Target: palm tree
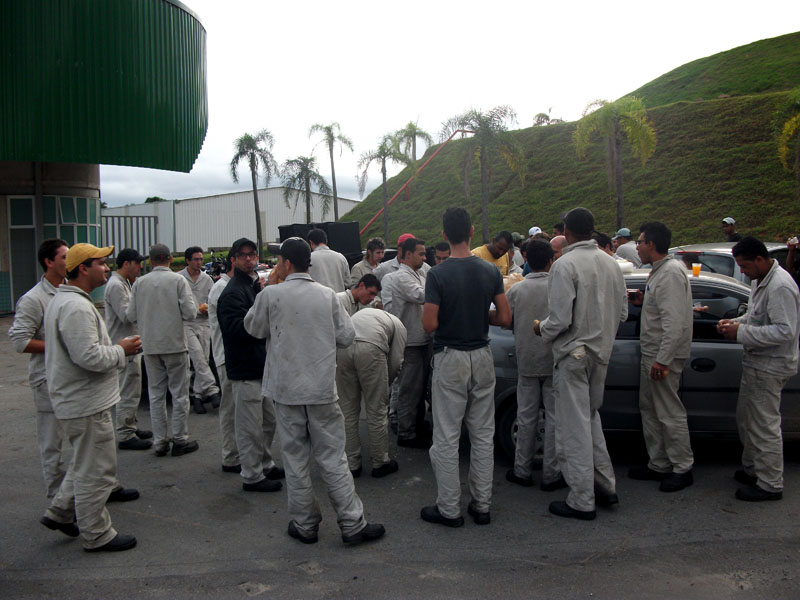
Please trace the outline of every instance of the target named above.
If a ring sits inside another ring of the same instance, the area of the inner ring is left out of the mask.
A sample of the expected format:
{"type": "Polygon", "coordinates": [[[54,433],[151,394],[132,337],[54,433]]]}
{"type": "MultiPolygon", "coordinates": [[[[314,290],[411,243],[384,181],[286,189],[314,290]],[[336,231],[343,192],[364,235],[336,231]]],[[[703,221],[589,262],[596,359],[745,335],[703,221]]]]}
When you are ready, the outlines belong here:
{"type": "Polygon", "coordinates": [[[306,214],[306,223],[311,223],[312,187],[316,187],[319,193],[323,195],[322,206],[323,219],[330,209],[330,197],[331,189],[323,177],[318,173],[315,157],[307,157],[301,156],[294,159],[287,160],[282,166],[282,177],[285,185],[284,194],[284,200],[287,207],[292,208],[290,201],[294,195],[294,208],[296,208],[301,195],[305,196],[306,214]]]}
{"type": "Polygon", "coordinates": [[[310,127],[308,136],[310,137],[315,133],[322,133],[324,138],[320,141],[327,144],[330,158],[333,196],[334,220],[338,221],[339,217],[338,208],[338,201],[336,180],[334,164],[334,147],[337,142],[340,144],[340,157],[342,151],[341,147],[347,147],[350,151],[354,150],[353,143],[348,137],[341,133],[339,124],[336,121],[328,125],[315,124],[310,127]]]}
{"type": "Polygon", "coordinates": [[[388,162],[393,162],[408,165],[410,160],[400,150],[396,139],[391,135],[386,134],[382,139],[377,149],[363,153],[360,158],[358,164],[358,169],[362,171],[358,179],[359,193],[362,198],[363,196],[368,178],[368,168],[373,161],[379,162],[382,176],[383,206],[384,239],[389,239],[389,217],[388,213],[387,174],[386,166],[388,162]]]}
{"type": "Polygon", "coordinates": [[[428,146],[432,145],[434,141],[431,135],[417,126],[415,122],[409,122],[405,127],[397,131],[394,135],[397,141],[400,151],[408,157],[412,162],[416,162],[417,158],[417,138],[421,139],[428,146]]]}
{"type": "Polygon", "coordinates": [[[488,219],[489,185],[491,178],[491,157],[495,152],[501,156],[512,171],[518,175],[523,186],[525,182],[523,168],[524,154],[520,145],[508,135],[508,125],[516,122],[516,113],[510,106],[502,105],[485,112],[473,109],[444,122],[440,137],[443,142],[458,129],[471,130],[475,134],[467,141],[466,150],[462,164],[465,189],[465,194],[469,199],[469,166],[473,157],[478,161],[481,175],[481,213],[483,242],[487,244],[490,240],[488,219]]]}
{"type": "Polygon", "coordinates": [[[800,136],[796,135],[800,132],[800,88],[797,88],[790,96],[787,108],[789,112],[794,114],[787,119],[783,124],[778,139],[778,152],[779,158],[784,168],[790,172],[794,172],[796,185],[795,189],[797,202],[800,202],[800,136]],[[790,148],[790,144],[793,137],[796,137],[795,144],[793,165],[789,165],[790,148]]]}
{"type": "Polygon", "coordinates": [[[259,162],[264,170],[265,186],[269,185],[271,177],[278,174],[278,166],[271,152],[275,141],[269,130],[263,129],[254,135],[246,133],[234,141],[235,153],[230,164],[230,170],[233,181],[238,184],[238,166],[241,160],[246,160],[250,169],[252,182],[256,223],[256,230],[259,260],[261,259],[263,248],[263,241],[257,185],[259,162]]]}
{"type": "Polygon", "coordinates": [[[622,176],[622,154],[623,134],[632,147],[634,155],[640,157],[643,168],[654,151],[656,143],[656,132],[647,117],[644,103],[638,97],[628,96],[613,102],[598,100],[588,104],[573,136],[577,153],[580,159],[586,155],[589,143],[596,132],[606,139],[606,159],[609,181],[615,188],[617,200],[617,228],[622,228],[624,221],[624,206],[622,176]]]}

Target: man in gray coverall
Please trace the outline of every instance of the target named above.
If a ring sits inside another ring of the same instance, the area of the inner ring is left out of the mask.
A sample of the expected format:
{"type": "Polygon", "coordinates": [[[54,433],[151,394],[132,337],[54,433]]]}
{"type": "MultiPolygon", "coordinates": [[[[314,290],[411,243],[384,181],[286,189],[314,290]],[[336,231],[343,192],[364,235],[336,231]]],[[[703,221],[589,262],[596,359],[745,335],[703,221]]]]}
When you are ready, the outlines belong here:
{"type": "Polygon", "coordinates": [[[596,518],[595,504],[607,506],[618,503],[613,467],[608,453],[598,410],[602,404],[607,368],[619,324],[627,319],[628,305],[625,284],[621,270],[613,259],[599,249],[591,236],[594,229],[594,216],[587,208],[574,208],[564,217],[565,233],[569,244],[550,270],[549,315],[544,321],[534,321],[534,330],[553,345],[557,459],[570,491],[566,501],[551,502],[549,511],[558,516],[589,520],[596,518]]]}
{"type": "Polygon", "coordinates": [[[314,494],[310,471],[312,458],[316,461],[338,520],[344,544],[353,544],[378,539],[386,533],[383,525],[366,523],[362,503],[356,492],[345,454],[344,418],[338,405],[335,382],[336,348],[352,345],[355,334],[350,318],[341,307],[333,291],[315,282],[307,273],[311,260],[311,248],[302,238],[288,238],[279,246],[270,244],[269,251],[279,257],[275,270],[284,283],[268,286],[257,296],[244,321],[245,330],[255,338],[266,338],[269,346],[265,371],[263,396],[274,401],[288,493],[288,508],[291,519],[287,534],[305,544],[316,543],[322,516],[314,494]]]}
{"type": "Polygon", "coordinates": [[[630,469],[628,475],[631,479],[660,481],[660,490],[664,492],[680,491],[693,483],[692,467],[693,459],[685,408],[677,394],[685,361],[690,354],[693,324],[692,297],[686,270],[681,262],[667,255],[671,240],[671,232],[663,223],[654,222],[641,225],[637,248],[642,263],[652,265],[644,294],[639,290],[631,302],[642,305],[640,343],[641,351],[639,404],[642,419],[643,433],[649,456],[648,464],[630,469]]]}
{"type": "Polygon", "coordinates": [[[752,280],[748,311],[744,316],[730,320],[724,319],[719,322],[718,329],[726,338],[741,343],[744,349],[737,415],[739,436],[744,448],[742,456],[742,469],[735,472],[734,478],[745,486],[737,490],[735,498],[745,501],[781,500],[783,488],[783,445],[780,414],[781,392],[790,377],[797,373],[798,357],[798,322],[800,318],[800,295],[792,277],[769,254],[763,243],[750,236],[741,239],[733,248],[732,253],[742,272],[752,280]]]}

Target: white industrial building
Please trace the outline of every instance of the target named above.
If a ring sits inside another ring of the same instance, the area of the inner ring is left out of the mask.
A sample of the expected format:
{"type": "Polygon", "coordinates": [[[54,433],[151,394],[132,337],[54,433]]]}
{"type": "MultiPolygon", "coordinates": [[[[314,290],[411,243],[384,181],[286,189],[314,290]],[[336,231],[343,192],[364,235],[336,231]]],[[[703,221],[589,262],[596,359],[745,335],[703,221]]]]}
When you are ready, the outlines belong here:
{"type": "MultiPolygon", "coordinates": [[[[102,209],[102,244],[119,247],[134,247],[144,254],[153,242],[166,243],[173,251],[180,252],[192,245],[208,248],[225,248],[241,236],[256,240],[253,193],[249,190],[211,196],[154,202],[102,209]],[[138,217],[138,219],[119,219],[114,217],[138,217]]],[[[263,239],[265,243],[279,240],[278,226],[305,222],[305,200],[302,194],[296,206],[292,197],[292,208],[287,207],[284,198],[284,186],[258,189],[263,239]]],[[[322,210],[323,195],[313,192],[311,214],[313,223],[333,220],[333,205],[323,219],[322,210]]],[[[357,205],[358,201],[338,197],[340,218],[357,205]]]]}

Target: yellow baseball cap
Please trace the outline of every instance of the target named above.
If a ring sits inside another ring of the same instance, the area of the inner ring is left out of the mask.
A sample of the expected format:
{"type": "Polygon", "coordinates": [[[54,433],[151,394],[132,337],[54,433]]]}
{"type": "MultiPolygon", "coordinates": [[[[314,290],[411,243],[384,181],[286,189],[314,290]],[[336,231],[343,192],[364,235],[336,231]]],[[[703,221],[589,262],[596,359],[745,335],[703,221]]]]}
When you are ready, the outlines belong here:
{"type": "Polygon", "coordinates": [[[70,247],[66,256],[66,266],[67,272],[71,271],[88,259],[101,258],[109,256],[114,251],[114,246],[105,247],[99,248],[91,244],[85,243],[79,243],[70,247]]]}

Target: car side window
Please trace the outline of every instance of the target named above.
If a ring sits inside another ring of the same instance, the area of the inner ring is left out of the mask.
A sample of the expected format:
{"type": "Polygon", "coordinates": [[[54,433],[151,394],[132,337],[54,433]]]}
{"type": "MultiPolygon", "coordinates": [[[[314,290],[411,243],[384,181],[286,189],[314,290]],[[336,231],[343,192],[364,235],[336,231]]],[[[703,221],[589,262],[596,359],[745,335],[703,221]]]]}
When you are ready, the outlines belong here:
{"type": "Polygon", "coordinates": [[[693,341],[726,341],[716,330],[716,326],[719,320],[735,318],[742,315],[747,309],[747,298],[727,290],[706,285],[692,285],[693,311],[693,341]]]}
{"type": "Polygon", "coordinates": [[[734,270],[735,262],[732,256],[726,256],[718,254],[708,254],[704,253],[699,256],[699,262],[701,263],[703,271],[722,274],[731,277],[734,275],[734,270]]]}
{"type": "MultiPolygon", "coordinates": [[[[617,339],[638,339],[640,335],[641,306],[636,306],[628,302],[628,315],[627,320],[619,325],[617,335],[617,339]]],[[[628,290],[639,289],[644,290],[645,282],[637,283],[628,282],[626,285],[628,290]]]]}

